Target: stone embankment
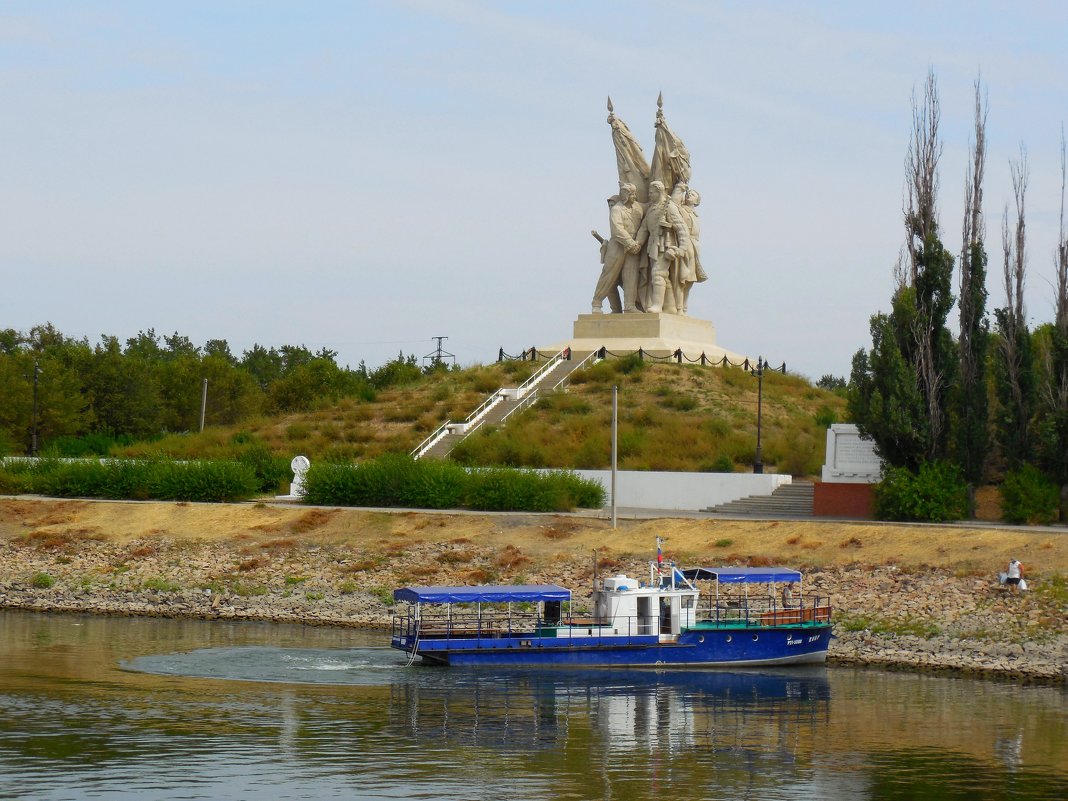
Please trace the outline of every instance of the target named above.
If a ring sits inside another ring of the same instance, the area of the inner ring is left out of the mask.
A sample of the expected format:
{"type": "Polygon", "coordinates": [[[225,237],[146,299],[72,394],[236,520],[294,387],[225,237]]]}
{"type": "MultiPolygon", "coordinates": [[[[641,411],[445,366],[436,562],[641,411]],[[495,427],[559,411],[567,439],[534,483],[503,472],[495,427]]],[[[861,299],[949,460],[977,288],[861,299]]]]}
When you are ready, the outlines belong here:
{"type": "MultiPolygon", "coordinates": [[[[391,624],[391,588],[407,584],[478,583],[486,580],[558,583],[580,591],[591,586],[592,566],[586,558],[534,560],[513,546],[485,553],[468,540],[408,543],[376,552],[283,539],[266,542],[179,540],[155,537],[121,543],[70,537],[0,540],[0,607],[44,611],[255,620],[376,628],[391,624]]],[[[828,598],[834,607],[836,637],[830,649],[831,661],[937,670],[943,669],[1058,682],[1068,681],[1068,612],[1061,592],[1036,590],[1016,597],[990,579],[931,568],[862,567],[855,566],[818,568],[805,574],[804,595],[828,598]]],[[[601,569],[644,575],[647,563],[622,559],[601,569]]],[[[589,599],[576,597],[579,607],[589,599]]]]}

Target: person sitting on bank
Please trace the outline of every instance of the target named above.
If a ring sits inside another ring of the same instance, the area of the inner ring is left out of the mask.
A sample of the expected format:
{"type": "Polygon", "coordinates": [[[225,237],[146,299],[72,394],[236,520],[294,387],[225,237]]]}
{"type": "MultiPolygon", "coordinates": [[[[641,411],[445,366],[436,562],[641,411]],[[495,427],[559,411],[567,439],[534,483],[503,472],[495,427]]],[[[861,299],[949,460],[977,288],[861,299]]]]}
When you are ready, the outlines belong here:
{"type": "Polygon", "coordinates": [[[1013,593],[1018,594],[1020,590],[1020,583],[1023,576],[1022,565],[1017,559],[1011,559],[1009,563],[1006,575],[1006,582],[1010,587],[1013,593]]]}

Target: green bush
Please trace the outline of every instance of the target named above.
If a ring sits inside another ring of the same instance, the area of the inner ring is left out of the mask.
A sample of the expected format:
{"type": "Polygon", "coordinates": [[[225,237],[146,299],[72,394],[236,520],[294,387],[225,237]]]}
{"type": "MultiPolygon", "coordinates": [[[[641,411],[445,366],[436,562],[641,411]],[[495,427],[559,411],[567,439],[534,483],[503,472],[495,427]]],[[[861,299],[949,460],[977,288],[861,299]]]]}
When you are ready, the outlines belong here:
{"type": "Polygon", "coordinates": [[[287,483],[292,473],[289,460],[284,457],[274,455],[266,445],[261,442],[255,441],[237,456],[238,462],[250,468],[256,477],[258,490],[262,492],[271,493],[277,492],[285,481],[287,483]]]}
{"type": "Polygon", "coordinates": [[[213,502],[243,501],[256,493],[257,478],[250,467],[233,461],[219,460],[178,461],[157,458],[148,460],[63,461],[59,460],[42,460],[26,474],[30,491],[48,496],[144,500],[148,499],[213,502]]]}
{"type": "Polygon", "coordinates": [[[1033,465],[1025,465],[1019,469],[1008,472],[1000,488],[1003,515],[1006,521],[1015,524],[1048,525],[1057,519],[1059,511],[1059,488],[1033,465]]]}
{"type": "Polygon", "coordinates": [[[464,507],[482,510],[561,511],[577,507],[598,507],[603,504],[604,492],[600,484],[582,479],[572,473],[561,471],[546,473],[502,468],[468,471],[455,463],[432,460],[415,460],[400,456],[386,456],[354,466],[317,463],[310,468],[306,477],[304,501],[311,504],[427,508],[435,509],[464,507]]]}
{"type": "Polygon", "coordinates": [[[108,431],[97,431],[79,437],[69,436],[60,437],[49,442],[49,447],[58,457],[79,458],[95,456],[107,456],[113,446],[126,446],[133,443],[133,438],[128,435],[115,436],[108,431]]]}
{"type": "Polygon", "coordinates": [[[722,454],[710,463],[703,464],[700,469],[701,472],[722,473],[733,473],[735,470],[735,464],[729,454],[722,454]]]}
{"type": "Polygon", "coordinates": [[[875,488],[875,511],[877,519],[900,521],[938,522],[963,519],[968,515],[967,487],[956,466],[943,462],[930,462],[923,464],[917,475],[904,468],[886,468],[882,480],[875,488]]]}
{"type": "Polygon", "coordinates": [[[29,481],[25,472],[18,472],[4,465],[0,465],[0,495],[15,495],[24,493],[29,491],[29,481]]]}

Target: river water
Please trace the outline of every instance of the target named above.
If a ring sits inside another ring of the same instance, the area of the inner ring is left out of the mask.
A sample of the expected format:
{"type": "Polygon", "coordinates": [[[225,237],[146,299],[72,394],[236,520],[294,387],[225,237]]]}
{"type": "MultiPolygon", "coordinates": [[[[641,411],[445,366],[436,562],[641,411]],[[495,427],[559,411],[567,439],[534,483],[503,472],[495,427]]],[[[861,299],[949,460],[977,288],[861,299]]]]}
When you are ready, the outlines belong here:
{"type": "Polygon", "coordinates": [[[841,668],[810,668],[770,672],[492,671],[406,666],[381,633],[268,624],[48,615],[0,611],[0,799],[654,799],[1068,799],[1068,692],[1060,688],[930,675],[841,668]]]}

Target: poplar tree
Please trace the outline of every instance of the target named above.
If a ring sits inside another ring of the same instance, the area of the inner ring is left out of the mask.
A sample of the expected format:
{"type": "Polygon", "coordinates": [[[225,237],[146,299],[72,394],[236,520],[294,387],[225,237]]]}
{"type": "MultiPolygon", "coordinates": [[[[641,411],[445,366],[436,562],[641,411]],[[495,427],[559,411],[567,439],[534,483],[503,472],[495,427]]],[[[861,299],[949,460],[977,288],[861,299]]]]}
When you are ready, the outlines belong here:
{"type": "Polygon", "coordinates": [[[949,439],[948,392],[957,372],[955,343],[944,323],[955,301],[951,290],[954,260],[940,240],[937,218],[938,161],[942,152],[938,132],[940,112],[934,71],[928,73],[922,103],[913,96],[913,129],[906,162],[905,255],[898,263],[891,314],[875,314],[871,319],[872,348],[870,354],[859,350],[853,361],[849,409],[862,434],[873,440],[878,454],[891,465],[917,470],[921,464],[946,457],[949,439]]]}
{"type": "Polygon", "coordinates": [[[1059,235],[1054,258],[1057,275],[1055,313],[1050,346],[1046,354],[1039,417],[1036,428],[1039,458],[1044,469],[1060,486],[1060,522],[1068,522],[1068,230],[1065,219],[1066,151],[1064,134],[1062,129],[1061,156],[1062,182],[1059,235]]]}
{"type": "Polygon", "coordinates": [[[989,330],[986,314],[987,291],[985,286],[987,258],[984,242],[983,199],[987,110],[983,103],[980,82],[975,82],[974,141],[971,150],[971,159],[966,176],[962,250],[959,261],[960,273],[960,297],[959,376],[956,395],[956,456],[969,487],[969,513],[974,515],[974,489],[982,480],[984,464],[989,449],[986,367],[989,338],[989,330]]]}
{"type": "Polygon", "coordinates": [[[1026,275],[1026,222],[1025,201],[1029,174],[1025,150],[1021,147],[1020,160],[1010,162],[1016,216],[1015,226],[1010,229],[1008,204],[1004,209],[1002,227],[1003,281],[1007,306],[995,310],[997,346],[994,362],[994,378],[997,409],[994,416],[995,428],[1002,455],[1009,469],[1015,469],[1028,462],[1031,455],[1030,428],[1036,395],[1032,335],[1027,325],[1023,295],[1026,275]]]}

